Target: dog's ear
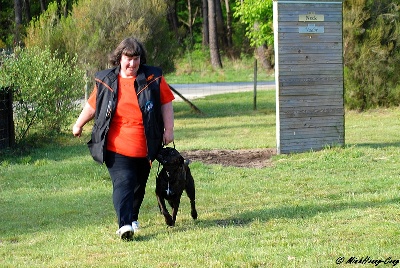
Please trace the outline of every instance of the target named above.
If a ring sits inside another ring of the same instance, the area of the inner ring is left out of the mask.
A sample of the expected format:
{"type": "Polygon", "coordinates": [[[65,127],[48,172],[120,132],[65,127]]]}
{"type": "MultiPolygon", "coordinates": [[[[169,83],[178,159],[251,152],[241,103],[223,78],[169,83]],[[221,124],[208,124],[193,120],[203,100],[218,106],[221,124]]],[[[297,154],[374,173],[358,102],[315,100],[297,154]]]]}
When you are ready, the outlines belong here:
{"type": "Polygon", "coordinates": [[[156,157],[156,160],[162,164],[165,164],[166,160],[166,157],[171,154],[170,148],[169,147],[165,147],[164,149],[164,147],[160,149],[156,157]]]}
{"type": "Polygon", "coordinates": [[[156,156],[156,160],[160,163],[162,164],[163,160],[162,154],[160,153],[156,156]]]}

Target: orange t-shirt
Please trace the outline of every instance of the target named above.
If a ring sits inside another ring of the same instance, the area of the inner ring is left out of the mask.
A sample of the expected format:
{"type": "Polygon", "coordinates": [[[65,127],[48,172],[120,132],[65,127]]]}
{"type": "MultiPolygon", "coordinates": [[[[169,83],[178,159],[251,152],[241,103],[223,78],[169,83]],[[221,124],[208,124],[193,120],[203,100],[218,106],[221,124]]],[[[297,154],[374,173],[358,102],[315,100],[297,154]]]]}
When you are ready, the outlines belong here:
{"type": "MultiPolygon", "coordinates": [[[[123,78],[118,75],[118,103],[114,115],[112,119],[107,137],[107,149],[116,153],[131,157],[147,157],[147,146],[141,110],[140,110],[134,84],[136,78],[123,78]]],[[[174,100],[174,96],[163,76],[160,85],[160,90],[161,104],[165,104],[174,100]]],[[[97,88],[96,85],[88,100],[90,106],[95,109],[96,103],[97,88]]]]}

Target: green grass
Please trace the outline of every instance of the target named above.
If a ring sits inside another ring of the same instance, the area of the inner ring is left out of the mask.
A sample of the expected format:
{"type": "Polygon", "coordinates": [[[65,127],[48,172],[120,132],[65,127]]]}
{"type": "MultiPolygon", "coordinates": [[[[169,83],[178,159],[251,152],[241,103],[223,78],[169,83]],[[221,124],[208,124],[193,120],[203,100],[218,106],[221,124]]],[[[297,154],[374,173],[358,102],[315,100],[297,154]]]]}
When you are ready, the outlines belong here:
{"type": "MultiPolygon", "coordinates": [[[[142,229],[133,242],[121,242],[115,234],[117,226],[111,198],[111,184],[105,167],[95,164],[89,155],[85,144],[88,139],[89,127],[82,138],[76,140],[67,134],[41,148],[31,149],[24,153],[7,152],[0,154],[0,267],[313,267],[338,267],[335,262],[340,257],[369,257],[373,259],[400,259],[398,247],[400,214],[399,180],[400,144],[400,108],[374,110],[362,113],[346,112],[346,146],[342,148],[328,148],[323,151],[274,156],[272,167],[261,169],[226,167],[195,162],[190,165],[196,182],[199,219],[194,222],[190,217],[190,207],[187,197],[183,196],[176,227],[167,229],[158,210],[154,193],[157,164],[153,166],[140,218],[142,229]]],[[[274,91],[259,91],[259,110],[253,112],[251,93],[240,93],[212,96],[197,100],[196,105],[205,112],[205,116],[194,115],[184,102],[174,103],[176,115],[176,147],[181,150],[218,148],[226,149],[275,147],[274,91]]],[[[358,267],[375,267],[371,263],[358,267]]],[[[377,267],[388,267],[384,263],[377,267]]]]}

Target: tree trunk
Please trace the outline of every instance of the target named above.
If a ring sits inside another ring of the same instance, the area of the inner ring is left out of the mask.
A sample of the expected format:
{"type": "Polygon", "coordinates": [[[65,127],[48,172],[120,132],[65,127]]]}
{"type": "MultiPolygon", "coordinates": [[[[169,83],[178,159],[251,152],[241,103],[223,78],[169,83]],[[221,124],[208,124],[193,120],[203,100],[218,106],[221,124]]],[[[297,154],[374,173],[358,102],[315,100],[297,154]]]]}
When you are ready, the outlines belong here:
{"type": "Polygon", "coordinates": [[[202,27],[202,46],[204,47],[209,46],[209,33],[208,14],[208,0],[202,0],[202,16],[203,20],[202,27]]]}
{"type": "Polygon", "coordinates": [[[256,51],[256,56],[257,60],[261,63],[263,69],[266,70],[267,73],[271,72],[273,69],[272,58],[273,54],[273,50],[271,46],[269,47],[265,45],[264,45],[257,47],[255,53],[256,51]]]}
{"type": "Polygon", "coordinates": [[[226,32],[228,47],[231,49],[233,45],[232,36],[232,16],[229,4],[229,0],[225,0],[226,12],[226,19],[227,17],[226,26],[227,30],[226,32]]]}
{"type": "Polygon", "coordinates": [[[188,25],[190,37],[190,44],[192,48],[193,46],[193,34],[192,19],[192,15],[191,0],[187,0],[188,12],[188,25]]]}
{"type": "Polygon", "coordinates": [[[20,0],[14,0],[15,16],[15,21],[16,25],[21,25],[22,23],[22,1],[20,0]]]}
{"type": "Polygon", "coordinates": [[[221,2],[221,0],[217,0],[213,3],[215,3],[216,21],[217,25],[217,33],[220,40],[219,44],[221,44],[221,49],[226,50],[228,49],[228,43],[226,35],[226,29],[222,11],[221,2]]]}
{"type": "Polygon", "coordinates": [[[187,25],[189,29],[190,39],[190,47],[191,49],[194,45],[193,36],[193,25],[195,20],[197,16],[198,9],[197,8],[193,15],[192,12],[191,0],[187,0],[188,14],[188,16],[187,25]]]}
{"type": "Polygon", "coordinates": [[[166,0],[167,6],[167,18],[170,28],[174,33],[175,34],[175,38],[180,42],[181,39],[179,35],[179,31],[178,30],[180,26],[176,11],[177,1],[178,0],[168,0],[167,2],[166,0]]]}
{"type": "Polygon", "coordinates": [[[46,4],[45,0],[39,0],[40,2],[41,12],[44,13],[42,12],[46,11],[46,4]]]}
{"type": "Polygon", "coordinates": [[[15,46],[20,45],[21,38],[22,22],[22,1],[20,0],[14,0],[15,18],[15,27],[14,44],[15,46]]]}
{"type": "Polygon", "coordinates": [[[29,0],[24,0],[24,8],[27,22],[30,22],[32,18],[31,13],[30,7],[30,3],[29,0]]]}
{"type": "Polygon", "coordinates": [[[222,68],[222,64],[218,45],[218,36],[217,29],[216,16],[215,5],[215,1],[220,1],[218,0],[208,0],[208,10],[209,32],[209,42],[211,63],[214,68],[218,68],[218,69],[222,68]]]}

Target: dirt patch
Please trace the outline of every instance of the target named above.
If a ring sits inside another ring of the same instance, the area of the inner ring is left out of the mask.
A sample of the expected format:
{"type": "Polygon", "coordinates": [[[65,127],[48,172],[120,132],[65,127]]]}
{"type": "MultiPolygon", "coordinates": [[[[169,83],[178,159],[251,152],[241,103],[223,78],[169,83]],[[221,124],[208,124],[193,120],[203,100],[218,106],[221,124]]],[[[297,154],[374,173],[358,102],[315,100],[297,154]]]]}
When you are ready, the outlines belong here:
{"type": "Polygon", "coordinates": [[[267,167],[272,165],[271,157],[276,154],[276,149],[266,148],[267,149],[231,150],[205,150],[183,151],[181,152],[182,156],[194,162],[198,161],[207,164],[219,164],[225,166],[245,167],[250,168],[260,168],[267,167]]]}

